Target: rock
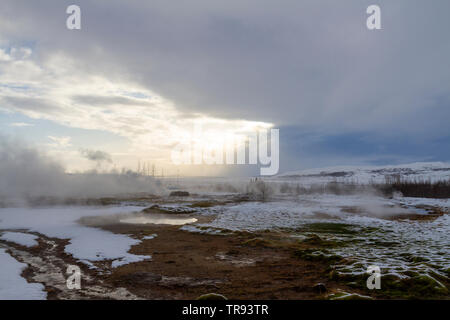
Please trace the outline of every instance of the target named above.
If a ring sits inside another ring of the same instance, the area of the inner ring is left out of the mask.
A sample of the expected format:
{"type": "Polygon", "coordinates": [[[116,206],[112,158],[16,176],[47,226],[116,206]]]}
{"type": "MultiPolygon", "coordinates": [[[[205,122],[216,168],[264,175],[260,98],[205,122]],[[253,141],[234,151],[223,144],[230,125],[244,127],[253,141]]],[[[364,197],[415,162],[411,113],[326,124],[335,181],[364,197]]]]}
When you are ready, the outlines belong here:
{"type": "Polygon", "coordinates": [[[194,213],[197,211],[194,209],[192,209],[188,207],[175,207],[165,206],[153,205],[147,208],[146,208],[141,211],[142,213],[146,213],[153,214],[151,213],[164,214],[187,214],[194,213]]]}
{"type": "Polygon", "coordinates": [[[200,296],[195,300],[229,300],[226,297],[220,294],[213,293],[210,293],[206,294],[200,296]]]}
{"type": "Polygon", "coordinates": [[[186,197],[190,195],[189,192],[185,191],[175,191],[171,192],[169,196],[170,196],[186,197]]]}
{"type": "Polygon", "coordinates": [[[323,242],[323,241],[319,236],[315,234],[311,234],[308,238],[304,240],[305,243],[316,244],[322,244],[323,242]]]}
{"type": "Polygon", "coordinates": [[[326,292],[327,290],[326,286],[324,286],[326,285],[322,283],[318,283],[314,285],[313,288],[317,293],[321,294],[326,292]]]}

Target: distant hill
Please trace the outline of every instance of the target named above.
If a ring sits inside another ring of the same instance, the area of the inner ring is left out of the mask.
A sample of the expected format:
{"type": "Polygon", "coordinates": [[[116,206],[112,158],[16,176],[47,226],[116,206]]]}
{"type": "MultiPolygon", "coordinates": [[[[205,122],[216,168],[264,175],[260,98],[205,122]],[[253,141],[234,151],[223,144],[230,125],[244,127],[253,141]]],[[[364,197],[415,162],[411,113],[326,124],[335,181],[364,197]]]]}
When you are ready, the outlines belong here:
{"type": "Polygon", "coordinates": [[[438,162],[417,162],[417,163],[398,165],[374,166],[341,166],[292,171],[280,174],[272,178],[276,180],[295,180],[304,183],[317,183],[333,181],[340,181],[360,183],[379,182],[384,182],[387,177],[395,177],[399,176],[403,179],[414,180],[429,180],[434,181],[450,179],[450,163],[438,162]]]}

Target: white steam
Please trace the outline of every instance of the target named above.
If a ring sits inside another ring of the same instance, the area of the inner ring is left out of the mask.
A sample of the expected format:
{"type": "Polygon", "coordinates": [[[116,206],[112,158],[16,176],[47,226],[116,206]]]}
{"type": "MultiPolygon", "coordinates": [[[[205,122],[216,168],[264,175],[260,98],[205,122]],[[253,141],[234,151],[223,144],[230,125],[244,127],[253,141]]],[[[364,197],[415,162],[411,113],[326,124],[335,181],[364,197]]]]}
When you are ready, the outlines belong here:
{"type": "Polygon", "coordinates": [[[30,199],[40,197],[73,198],[92,198],[140,193],[159,193],[161,188],[151,177],[144,177],[129,171],[124,171],[120,174],[115,172],[104,174],[94,172],[79,174],[67,174],[61,164],[38,150],[25,146],[22,141],[13,140],[0,136],[0,202],[10,202],[21,199],[30,199]]]}

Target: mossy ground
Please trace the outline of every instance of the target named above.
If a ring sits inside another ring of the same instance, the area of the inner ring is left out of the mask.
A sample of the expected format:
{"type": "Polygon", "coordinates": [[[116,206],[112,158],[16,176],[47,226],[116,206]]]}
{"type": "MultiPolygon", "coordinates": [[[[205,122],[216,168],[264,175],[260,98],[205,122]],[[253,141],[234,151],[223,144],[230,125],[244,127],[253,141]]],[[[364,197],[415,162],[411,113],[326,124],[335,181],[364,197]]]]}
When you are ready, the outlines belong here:
{"type": "Polygon", "coordinates": [[[417,273],[408,278],[400,278],[394,275],[389,275],[381,276],[381,289],[377,289],[369,290],[366,283],[368,276],[364,274],[360,275],[341,274],[333,270],[329,273],[331,281],[332,280],[340,282],[350,287],[361,290],[366,294],[382,299],[450,299],[448,288],[449,283],[444,279],[435,279],[438,278],[427,275],[421,275],[417,273]]]}
{"type": "MultiPolygon", "coordinates": [[[[289,250],[295,258],[309,261],[320,262],[326,264],[329,279],[356,290],[359,294],[351,294],[333,295],[333,299],[362,299],[371,297],[382,299],[450,299],[449,290],[449,270],[447,270],[447,277],[437,274],[425,274],[418,271],[407,271],[402,273],[402,278],[392,274],[383,275],[382,269],[381,290],[368,290],[366,281],[369,275],[364,273],[352,273],[352,268],[357,267],[363,269],[364,265],[356,263],[351,259],[334,254],[334,249],[357,244],[356,235],[369,234],[379,231],[375,228],[363,228],[356,231],[353,225],[337,223],[313,223],[296,230],[294,234],[301,234],[304,238],[300,240],[292,240],[292,238],[286,238],[286,234],[263,233],[247,235],[243,241],[244,246],[256,246],[289,250]],[[337,270],[336,264],[344,268],[337,270]],[[348,264],[348,270],[344,269],[348,264]]],[[[427,258],[405,253],[401,258],[413,264],[427,263],[427,258]]],[[[376,241],[373,245],[387,248],[398,245],[398,242],[376,241]]]]}
{"type": "Polygon", "coordinates": [[[189,205],[190,207],[195,208],[208,208],[225,204],[226,203],[214,201],[198,201],[189,205]]]}

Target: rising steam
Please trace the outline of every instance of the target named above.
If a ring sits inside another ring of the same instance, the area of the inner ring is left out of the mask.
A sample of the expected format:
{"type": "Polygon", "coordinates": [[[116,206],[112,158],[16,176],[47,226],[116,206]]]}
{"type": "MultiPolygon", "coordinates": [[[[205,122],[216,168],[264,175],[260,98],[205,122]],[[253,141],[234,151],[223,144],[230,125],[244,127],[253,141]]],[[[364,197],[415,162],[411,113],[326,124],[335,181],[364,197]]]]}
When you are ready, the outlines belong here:
{"type": "Polygon", "coordinates": [[[161,188],[157,184],[153,178],[141,176],[131,171],[124,171],[120,174],[113,172],[105,174],[101,174],[94,172],[78,174],[67,174],[62,164],[36,149],[24,145],[23,142],[0,136],[0,202],[13,202],[17,200],[27,200],[42,197],[67,198],[93,198],[140,193],[159,193],[161,188]]]}

